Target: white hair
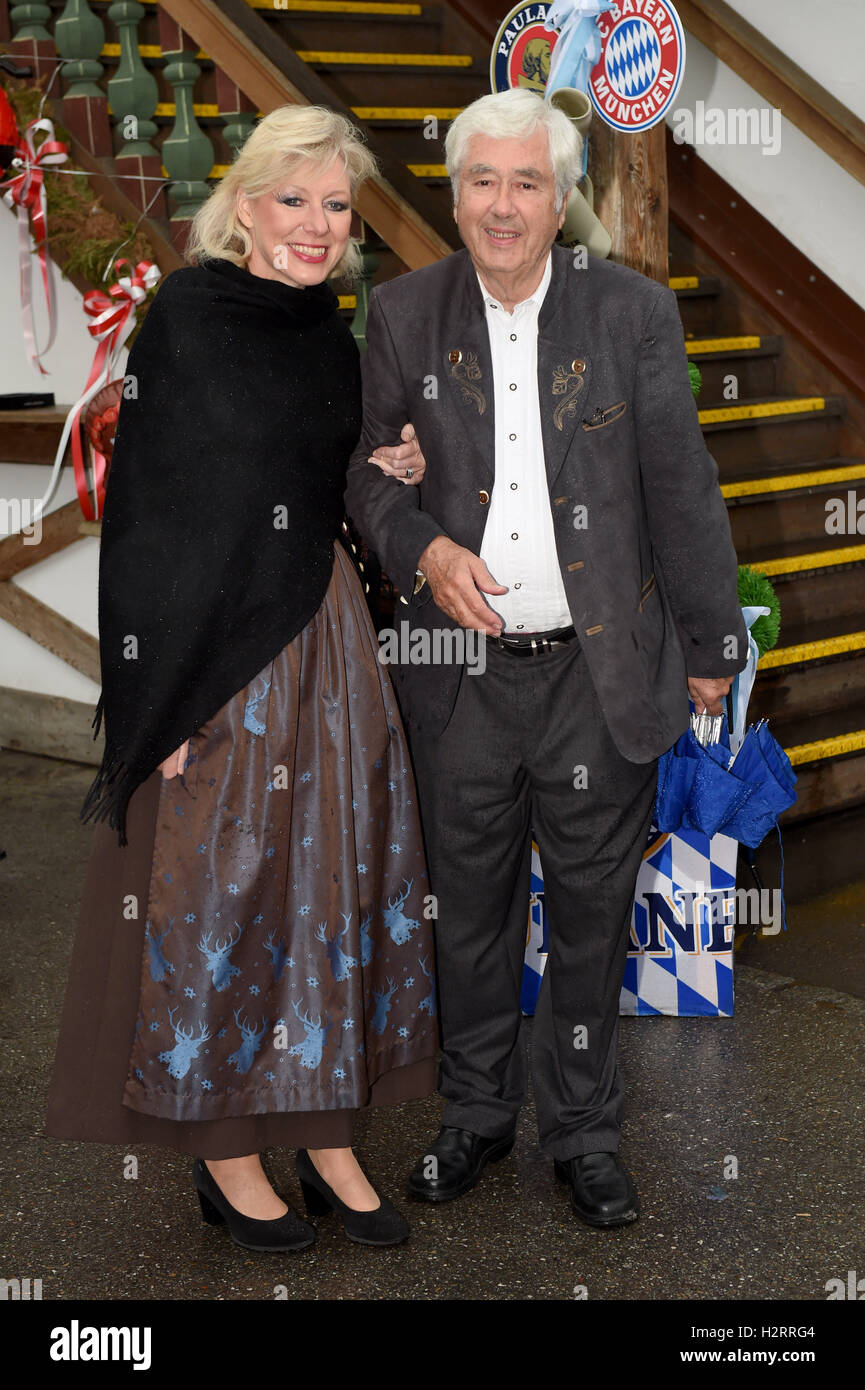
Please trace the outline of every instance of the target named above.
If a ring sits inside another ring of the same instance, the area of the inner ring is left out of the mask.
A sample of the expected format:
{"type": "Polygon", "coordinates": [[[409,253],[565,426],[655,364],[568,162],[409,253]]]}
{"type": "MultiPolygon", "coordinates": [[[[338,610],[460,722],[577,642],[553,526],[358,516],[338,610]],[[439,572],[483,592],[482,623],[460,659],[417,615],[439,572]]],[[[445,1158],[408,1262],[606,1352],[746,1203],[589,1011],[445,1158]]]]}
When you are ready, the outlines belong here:
{"type": "Polygon", "coordinates": [[[547,131],[550,153],[555,179],[555,210],[560,212],[565,196],[581,178],[583,140],[570,118],[530,89],[514,88],[503,92],[486,95],[469,104],[452,122],[445,140],[445,159],[453,190],[454,204],[458,201],[460,174],[469,140],[476,135],[505,139],[530,137],[540,125],[547,131]]]}

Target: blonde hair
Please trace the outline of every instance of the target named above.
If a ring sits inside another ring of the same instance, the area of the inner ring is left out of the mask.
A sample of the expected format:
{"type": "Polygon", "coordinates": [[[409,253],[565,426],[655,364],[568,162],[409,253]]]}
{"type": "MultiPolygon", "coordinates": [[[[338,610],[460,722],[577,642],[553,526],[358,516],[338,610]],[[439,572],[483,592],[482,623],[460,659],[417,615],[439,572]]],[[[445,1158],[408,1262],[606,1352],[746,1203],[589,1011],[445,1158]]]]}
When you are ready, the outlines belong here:
{"type": "MultiPolygon", "coordinates": [[[[251,132],[229,169],[194,216],[185,250],[186,261],[193,263],[218,257],[245,267],[252,250],[252,236],[238,216],[237,197],[241,191],[253,199],[271,191],[301,162],[311,161],[323,170],[337,156],[344,160],[353,199],[358,187],[377,170],[376,160],[365,144],[360,131],[346,117],[323,106],[284,105],[268,113],[251,132]]],[[[356,238],[350,238],[346,251],[332,274],[348,279],[356,279],[362,268],[361,250],[356,238]]]]}

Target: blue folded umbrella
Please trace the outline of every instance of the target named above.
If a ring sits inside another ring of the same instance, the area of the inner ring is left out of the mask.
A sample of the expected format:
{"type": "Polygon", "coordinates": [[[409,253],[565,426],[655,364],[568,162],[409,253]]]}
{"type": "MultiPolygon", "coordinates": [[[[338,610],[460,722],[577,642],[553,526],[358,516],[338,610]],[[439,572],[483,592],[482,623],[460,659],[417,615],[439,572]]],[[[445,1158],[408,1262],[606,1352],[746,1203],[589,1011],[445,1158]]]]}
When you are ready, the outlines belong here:
{"type": "Polygon", "coordinates": [[[655,823],[660,831],[697,830],[709,836],[724,832],[747,846],[756,847],[775,824],[781,812],[794,803],[796,778],[786,754],[763,723],[748,730],[737,754],[732,759],[725,722],[720,741],[702,746],[690,727],[659,760],[655,823]]]}

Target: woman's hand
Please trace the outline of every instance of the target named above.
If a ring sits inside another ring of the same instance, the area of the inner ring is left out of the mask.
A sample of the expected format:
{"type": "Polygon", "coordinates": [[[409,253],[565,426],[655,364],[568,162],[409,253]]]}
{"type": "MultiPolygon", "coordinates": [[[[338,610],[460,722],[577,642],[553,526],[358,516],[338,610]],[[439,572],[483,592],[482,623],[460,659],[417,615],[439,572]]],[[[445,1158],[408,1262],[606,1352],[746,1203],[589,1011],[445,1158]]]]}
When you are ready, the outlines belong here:
{"type": "Polygon", "coordinates": [[[379,446],[368,461],[377,464],[383,472],[405,483],[416,485],[422,481],[426,468],[426,462],[419,445],[413,426],[408,422],[401,431],[402,444],[393,446],[379,446]]]}
{"type": "Polygon", "coordinates": [[[186,740],[177,751],[173,753],[159,765],[164,779],[169,779],[183,773],[187,760],[190,740],[186,740]]]}

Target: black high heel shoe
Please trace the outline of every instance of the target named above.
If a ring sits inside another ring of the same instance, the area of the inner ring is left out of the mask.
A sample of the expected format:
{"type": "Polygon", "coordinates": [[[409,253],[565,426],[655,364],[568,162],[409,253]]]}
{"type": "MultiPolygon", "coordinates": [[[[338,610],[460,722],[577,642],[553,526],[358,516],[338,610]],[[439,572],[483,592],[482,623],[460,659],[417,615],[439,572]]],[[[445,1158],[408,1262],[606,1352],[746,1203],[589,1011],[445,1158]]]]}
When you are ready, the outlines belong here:
{"type": "Polygon", "coordinates": [[[341,1213],[346,1235],[354,1242],[368,1245],[383,1246],[399,1244],[410,1236],[410,1227],[403,1217],[387,1199],[380,1195],[380,1207],[371,1211],[361,1211],[348,1207],[332,1190],[315,1168],[306,1150],[297,1150],[296,1168],[308,1214],[313,1217],[326,1215],[331,1209],[341,1213]]]}
{"type": "Polygon", "coordinates": [[[196,1159],[193,1168],[193,1181],[198,1192],[203,1220],[210,1225],[226,1225],[231,1238],[241,1247],[255,1251],[298,1251],[312,1245],[316,1238],[315,1229],[290,1209],[281,1217],[271,1220],[260,1220],[245,1216],[230,1205],[202,1159],[196,1159]]]}

